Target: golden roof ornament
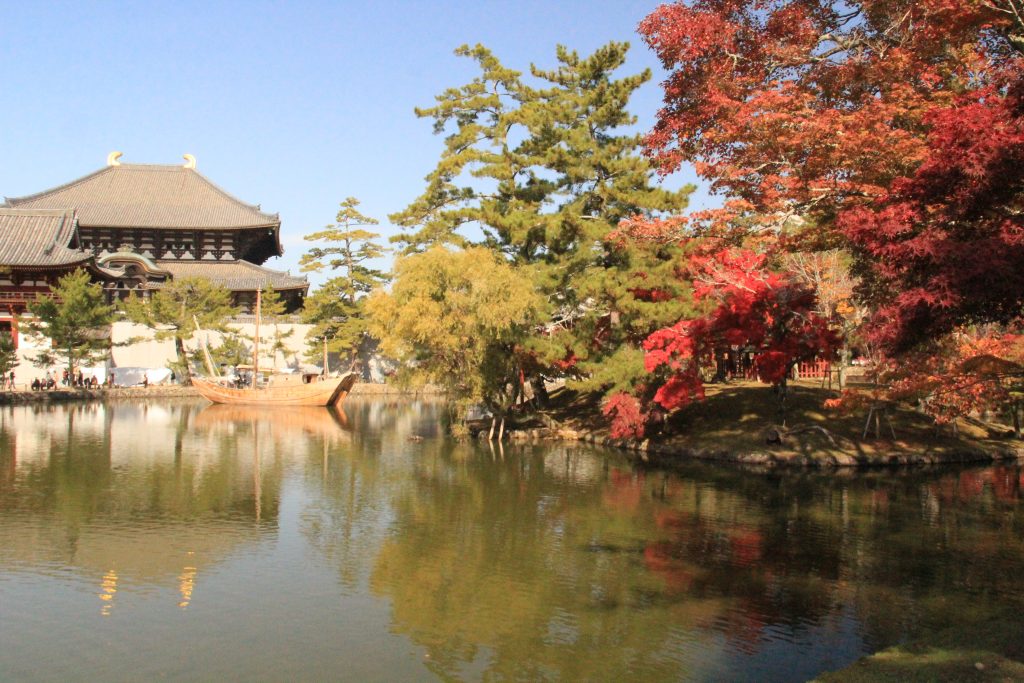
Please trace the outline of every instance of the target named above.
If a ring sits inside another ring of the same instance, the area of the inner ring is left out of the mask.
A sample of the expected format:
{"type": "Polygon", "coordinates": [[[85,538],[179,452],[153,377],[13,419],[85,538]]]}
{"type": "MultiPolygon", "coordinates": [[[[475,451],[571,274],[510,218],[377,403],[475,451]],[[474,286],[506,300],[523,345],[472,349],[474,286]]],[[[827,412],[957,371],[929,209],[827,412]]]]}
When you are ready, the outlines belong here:
{"type": "Polygon", "coordinates": [[[119,151],[113,151],[108,154],[107,161],[107,167],[122,165],[119,160],[123,153],[119,151]]]}
{"type": "Polygon", "coordinates": [[[184,164],[184,168],[191,169],[196,169],[196,158],[191,154],[184,154],[183,157],[187,163],[184,164]]]}

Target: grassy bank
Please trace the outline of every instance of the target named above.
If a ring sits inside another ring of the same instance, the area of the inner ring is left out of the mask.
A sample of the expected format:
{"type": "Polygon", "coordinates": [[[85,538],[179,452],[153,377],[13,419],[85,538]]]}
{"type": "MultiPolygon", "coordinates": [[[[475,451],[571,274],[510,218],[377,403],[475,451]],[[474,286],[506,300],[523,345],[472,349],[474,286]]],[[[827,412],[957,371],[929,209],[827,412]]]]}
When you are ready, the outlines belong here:
{"type": "Polygon", "coordinates": [[[906,682],[943,681],[1024,681],[1024,620],[1018,615],[1008,615],[978,623],[971,623],[945,629],[903,645],[891,647],[864,658],[841,670],[825,674],[815,680],[824,683],[862,683],[881,681],[906,682]]]}
{"type": "Polygon", "coordinates": [[[866,439],[863,435],[868,410],[844,414],[824,409],[823,404],[835,394],[819,386],[817,382],[798,382],[791,385],[786,403],[786,429],[777,429],[777,399],[769,386],[751,381],[708,386],[706,400],[694,403],[671,416],[660,432],[644,440],[612,440],[596,397],[562,390],[554,394],[551,408],[536,419],[519,425],[512,438],[558,437],[599,442],[636,451],[642,460],[666,466],[683,459],[708,459],[763,466],[876,466],[994,461],[1024,457],[1024,441],[995,436],[997,431],[978,423],[961,421],[956,435],[949,426],[938,431],[929,417],[904,406],[894,407],[880,423],[880,436],[876,438],[874,422],[866,439]]]}

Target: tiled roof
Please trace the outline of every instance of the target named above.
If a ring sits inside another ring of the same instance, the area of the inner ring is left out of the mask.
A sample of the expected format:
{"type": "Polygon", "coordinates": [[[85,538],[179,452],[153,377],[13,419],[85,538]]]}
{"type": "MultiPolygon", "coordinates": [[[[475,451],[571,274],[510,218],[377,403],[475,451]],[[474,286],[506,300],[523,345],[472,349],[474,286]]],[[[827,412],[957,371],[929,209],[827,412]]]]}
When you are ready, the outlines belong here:
{"type": "Polygon", "coordinates": [[[91,253],[69,247],[77,229],[74,212],[68,211],[17,210],[0,208],[0,266],[19,267],[45,267],[64,266],[91,261],[91,253]]]}
{"type": "MultiPolygon", "coordinates": [[[[306,278],[295,277],[285,272],[268,269],[243,260],[227,262],[205,261],[182,261],[159,260],[155,262],[158,267],[171,273],[173,279],[178,280],[191,277],[201,277],[223,285],[228,289],[234,291],[252,291],[263,289],[268,283],[278,290],[308,289],[309,284],[306,278]]],[[[153,283],[149,286],[160,287],[158,283],[153,283]]]]}
{"type": "Polygon", "coordinates": [[[72,209],[77,211],[79,225],[86,227],[122,227],[126,228],[235,229],[258,227],[280,228],[279,215],[264,213],[256,206],[244,203],[223,190],[192,168],[174,165],[120,164],[106,167],[62,186],[24,197],[6,199],[7,205],[14,208],[51,209],[72,209]]]}

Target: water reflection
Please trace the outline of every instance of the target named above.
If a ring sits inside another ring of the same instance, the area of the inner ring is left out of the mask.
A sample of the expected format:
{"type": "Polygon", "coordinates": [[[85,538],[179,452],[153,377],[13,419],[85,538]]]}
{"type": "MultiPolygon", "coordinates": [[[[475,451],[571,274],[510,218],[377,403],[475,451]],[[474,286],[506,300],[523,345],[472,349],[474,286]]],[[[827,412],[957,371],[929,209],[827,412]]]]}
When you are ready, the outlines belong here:
{"type": "Polygon", "coordinates": [[[240,409],[183,402],[11,408],[0,411],[0,626],[0,678],[61,677],[47,657],[103,639],[126,643],[119,657],[74,670],[79,677],[136,678],[145,673],[175,677],[304,678],[355,676],[361,680],[397,678],[795,680],[840,667],[868,652],[956,623],[977,623],[1024,606],[1021,471],[1017,466],[908,473],[759,475],[702,465],[674,475],[633,469],[612,453],[566,444],[505,447],[453,443],[441,437],[437,404],[350,399],[345,411],[240,409]],[[172,629],[167,607],[190,618],[187,631],[172,629]],[[53,618],[41,619],[33,608],[45,601],[53,618]],[[121,613],[148,627],[128,629],[121,613]]]}
{"type": "Polygon", "coordinates": [[[274,524],[238,524],[261,507],[272,523],[280,488],[281,467],[260,467],[257,452],[240,445],[237,440],[194,426],[195,405],[91,404],[85,406],[17,408],[5,411],[0,426],[3,465],[0,469],[0,564],[24,571],[74,571],[95,579],[105,614],[109,614],[120,589],[153,585],[181,585],[181,606],[187,606],[194,585],[205,570],[246,546],[258,543],[275,533],[274,524]],[[251,457],[238,457],[247,450],[251,457]]]}

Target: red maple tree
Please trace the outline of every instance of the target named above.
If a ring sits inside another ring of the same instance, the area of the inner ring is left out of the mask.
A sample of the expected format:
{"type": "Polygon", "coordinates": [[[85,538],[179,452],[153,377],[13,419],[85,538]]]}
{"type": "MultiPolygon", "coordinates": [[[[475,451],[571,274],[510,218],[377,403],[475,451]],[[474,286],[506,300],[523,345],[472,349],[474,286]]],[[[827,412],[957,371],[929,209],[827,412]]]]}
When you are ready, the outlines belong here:
{"type": "Polygon", "coordinates": [[[928,118],[932,125],[926,158],[911,178],[896,179],[888,192],[871,203],[844,211],[837,221],[842,232],[861,254],[863,289],[878,305],[870,332],[873,339],[891,351],[904,351],[947,333],[966,322],[1012,322],[1021,315],[1024,296],[1024,78],[1003,91],[994,86],[965,95],[953,106],[935,111],[928,118]]]}
{"type": "MultiPolygon", "coordinates": [[[[787,245],[845,246],[854,250],[863,283],[860,295],[877,306],[873,338],[891,351],[902,351],[966,322],[1007,321],[1020,314],[1024,300],[1024,233],[1021,190],[1024,171],[1024,125],[1021,118],[1024,65],[1024,4],[1019,0],[694,0],[661,6],[641,23],[640,31],[670,73],[665,83],[665,104],[647,141],[650,151],[667,173],[688,162],[729,200],[723,208],[690,216],[689,229],[723,236],[767,227],[785,235],[787,245]],[[802,228],[792,229],[791,217],[800,216],[802,228]]],[[[633,226],[633,233],[657,234],[659,225],[633,226]]],[[[678,230],[678,222],[660,227],[678,230]]]]}
{"type": "MultiPolygon", "coordinates": [[[[787,275],[767,268],[767,255],[746,249],[724,248],[708,254],[698,250],[691,258],[688,273],[683,274],[694,282],[694,298],[708,304],[709,312],[701,317],[683,320],[653,333],[644,342],[646,370],[653,375],[645,389],[651,401],[665,411],[676,410],[704,397],[703,367],[710,366],[719,350],[737,348],[749,351],[753,354],[753,368],[759,379],[774,386],[783,404],[787,379],[798,362],[833,354],[840,341],[831,320],[817,314],[815,292],[787,275]]],[[[641,436],[654,413],[632,396],[618,393],[606,403],[605,414],[612,418],[612,432],[614,437],[641,436]]]]}

